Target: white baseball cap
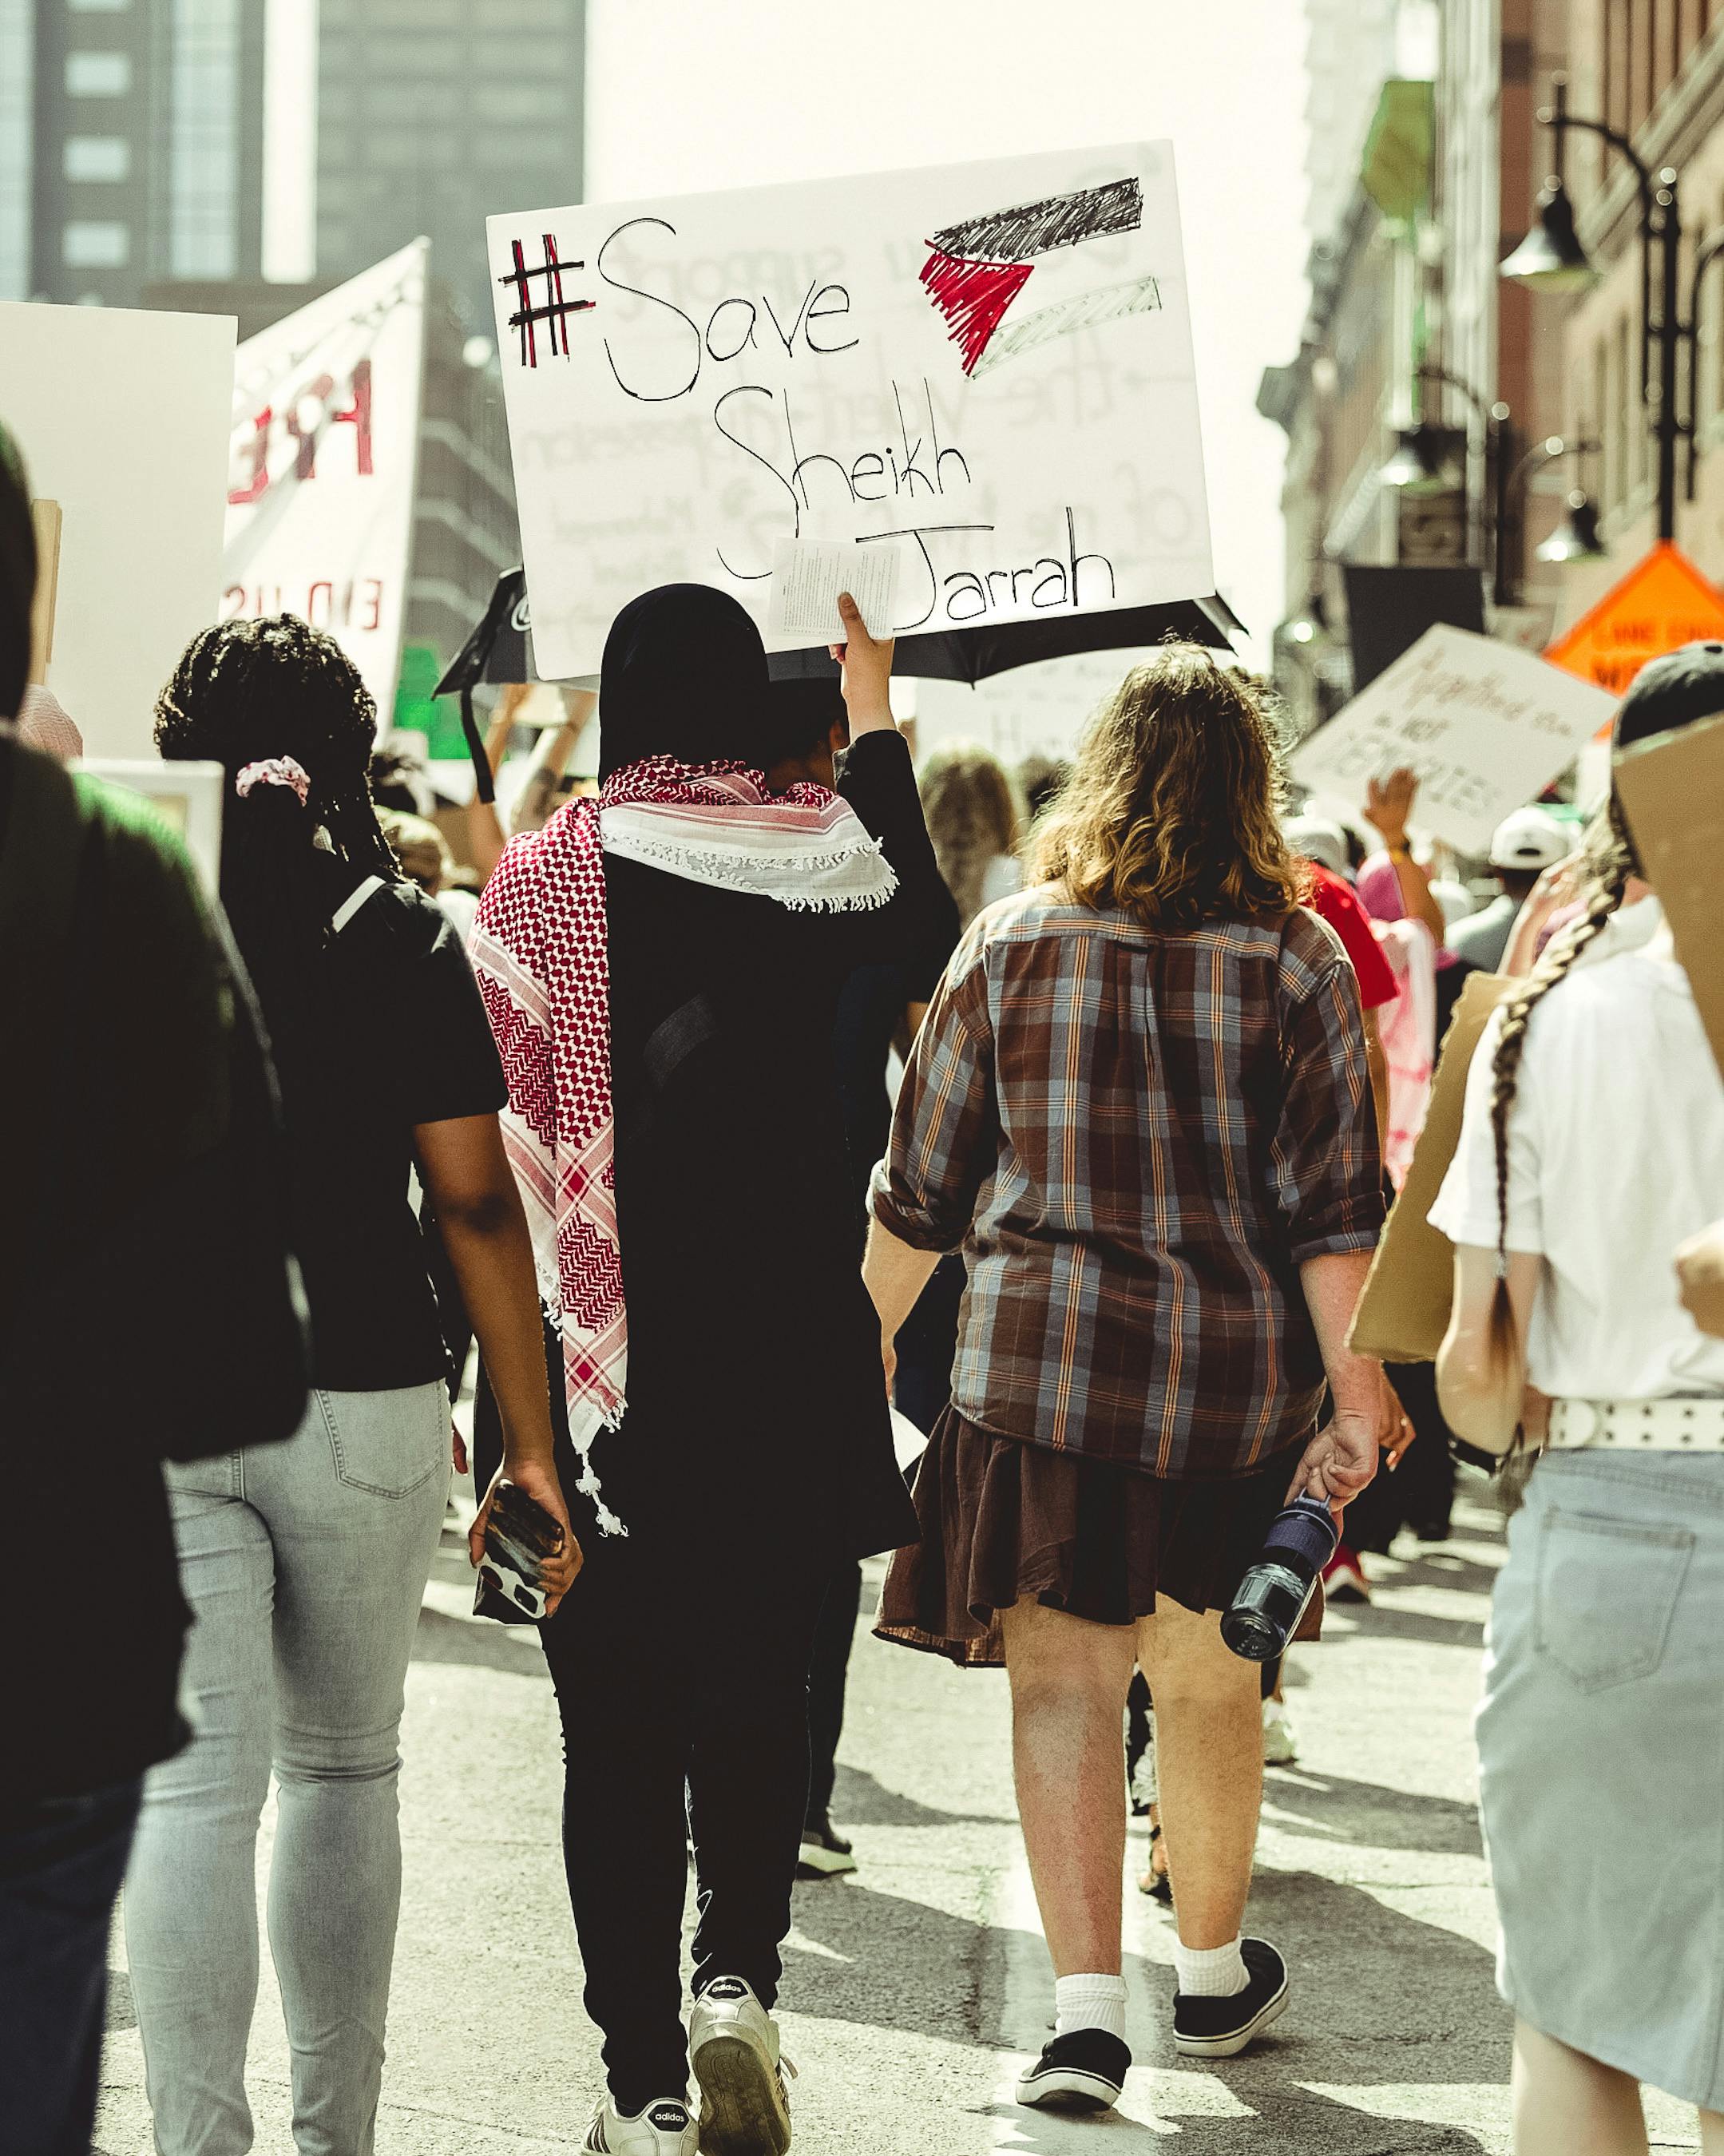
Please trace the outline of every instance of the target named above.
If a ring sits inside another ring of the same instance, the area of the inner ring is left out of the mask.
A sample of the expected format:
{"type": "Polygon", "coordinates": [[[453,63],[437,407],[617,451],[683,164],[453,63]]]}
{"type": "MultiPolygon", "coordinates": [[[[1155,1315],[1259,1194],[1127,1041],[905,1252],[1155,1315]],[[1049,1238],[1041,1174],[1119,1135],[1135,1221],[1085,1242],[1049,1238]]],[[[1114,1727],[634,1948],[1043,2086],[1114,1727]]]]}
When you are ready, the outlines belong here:
{"type": "Polygon", "coordinates": [[[1319,814],[1306,814],[1285,819],[1284,835],[1290,848],[1298,855],[1314,861],[1334,873],[1346,875],[1350,861],[1346,833],[1337,823],[1319,814]]]}
{"type": "Polygon", "coordinates": [[[1525,807],[1513,812],[1501,823],[1492,836],[1488,858],[1491,867],[1537,871],[1555,865],[1573,853],[1576,844],[1568,829],[1560,819],[1536,807],[1525,807]]]}

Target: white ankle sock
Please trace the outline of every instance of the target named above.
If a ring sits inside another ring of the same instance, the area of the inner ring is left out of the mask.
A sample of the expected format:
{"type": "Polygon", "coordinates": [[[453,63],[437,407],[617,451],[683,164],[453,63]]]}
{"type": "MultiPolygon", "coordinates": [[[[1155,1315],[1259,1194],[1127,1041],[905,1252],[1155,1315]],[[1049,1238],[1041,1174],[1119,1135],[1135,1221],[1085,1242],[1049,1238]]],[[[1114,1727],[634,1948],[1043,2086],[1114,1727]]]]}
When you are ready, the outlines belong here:
{"type": "Polygon", "coordinates": [[[1120,1975],[1095,1973],[1074,1974],[1055,1979],[1056,2035],[1064,2035],[1082,2029],[1097,2028],[1124,2041],[1126,1985],[1120,1975]]]}
{"type": "Polygon", "coordinates": [[[1184,1995],[1229,1997],[1245,1989],[1250,1979],[1243,1959],[1239,1938],[1231,1943],[1213,1949],[1192,1949],[1176,1939],[1173,1949],[1178,1991],[1184,1995]]]}

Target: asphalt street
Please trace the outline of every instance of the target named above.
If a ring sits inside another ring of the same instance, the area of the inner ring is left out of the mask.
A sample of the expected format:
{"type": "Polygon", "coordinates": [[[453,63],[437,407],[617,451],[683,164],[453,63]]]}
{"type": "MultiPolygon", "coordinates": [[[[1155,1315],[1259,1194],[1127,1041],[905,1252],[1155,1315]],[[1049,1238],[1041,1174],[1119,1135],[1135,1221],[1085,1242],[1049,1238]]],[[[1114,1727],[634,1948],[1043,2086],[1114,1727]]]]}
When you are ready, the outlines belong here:
{"type": "MultiPolygon", "coordinates": [[[[858,1875],[798,1888],[782,2005],[798,2149],[859,2156],[1074,2156],[1157,2141],[1199,2156],[1506,2153],[1508,2020],[1493,1984],[1494,1915],[1476,1819],[1470,1727],[1490,1586],[1502,1553],[1502,1521],[1484,1483],[1468,1482],[1450,1543],[1370,1561],[1379,1584],[1371,1608],[1332,1609],[1321,1644],[1296,1651],[1289,1677],[1299,1760],[1270,1771],[1249,1927],[1280,1944],[1293,1970],[1293,2003],[1271,2037],[1239,2061],[1195,2066],[1172,2051],[1171,1918],[1134,1889],[1147,1845],[1135,1829],[1123,1882],[1134,2068],[1118,2113],[1097,2120],[1055,2120],[1013,2104],[1013,2069],[1046,2038],[1052,1983],[1014,1821],[1005,1680],[885,1645],[859,1635],[835,1815],[856,1837],[858,1875]]],[[[561,2156],[577,2145],[600,2084],[557,1840],[561,1753],[549,1684],[532,1634],[472,1620],[465,1553],[449,1533],[426,1596],[403,1731],[405,1884],[378,2156],[561,2156]]],[[[105,2156],[150,2156],[141,2060],[119,1940],[97,2148],[105,2156]]],[[[289,2153],[286,2046],[267,1959],[250,2059],[259,2149],[289,2153]]],[[[1649,2107],[1655,2146],[1693,2147],[1692,2116],[1656,2097],[1649,2107]]]]}

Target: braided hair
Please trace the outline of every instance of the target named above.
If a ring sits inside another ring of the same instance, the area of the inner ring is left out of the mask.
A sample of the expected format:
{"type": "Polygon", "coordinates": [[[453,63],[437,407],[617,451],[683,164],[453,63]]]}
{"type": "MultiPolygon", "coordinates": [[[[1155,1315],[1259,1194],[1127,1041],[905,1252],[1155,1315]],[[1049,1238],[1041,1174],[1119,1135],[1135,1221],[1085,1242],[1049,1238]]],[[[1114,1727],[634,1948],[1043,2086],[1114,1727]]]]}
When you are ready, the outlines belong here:
{"type": "Polygon", "coordinates": [[[1505,1363],[1516,1334],[1506,1284],[1509,1193],[1509,1121],[1515,1100],[1531,1015],[1535,1008],[1570,972],[1585,949],[1599,936],[1622,903],[1630,876],[1639,872],[1634,849],[1613,802],[1597,820],[1587,842],[1591,873],[1585,913],[1555,937],[1526,981],[1504,1004],[1501,1026],[1493,1056],[1490,1107],[1495,1150],[1498,1225],[1498,1280],[1490,1324],[1492,1356],[1505,1363]]]}
{"type": "MultiPolygon", "coordinates": [[[[1491,1114],[1495,1150],[1498,1222],[1498,1277],[1490,1327],[1491,1353],[1500,1368],[1507,1366],[1516,1333],[1506,1284],[1509,1179],[1509,1127],[1532,1012],[1563,978],[1621,906],[1630,879],[1643,874],[1641,861],[1614,791],[1587,834],[1584,847],[1589,896],[1584,915],[1554,939],[1527,980],[1502,1006],[1502,1023],[1493,1056],[1491,1114]]],[[[1691,644],[1648,663],[1636,677],[1618,711],[1614,731],[1614,754],[1661,732],[1669,732],[1724,711],[1724,643],[1691,644]]]]}
{"type": "Polygon", "coordinates": [[[233,620],[205,629],[192,639],[156,702],[154,735],[158,752],[167,760],[208,759],[221,762],[230,781],[225,804],[220,883],[223,902],[279,1049],[290,1038],[310,990],[314,963],[330,937],[330,920],[343,894],[370,875],[398,881],[400,870],[376,819],[367,773],[377,721],[375,703],[352,662],[333,639],[293,615],[233,620]],[[259,783],[242,798],[231,783],[249,764],[291,757],[310,782],[304,803],[290,787],[259,783]]]}

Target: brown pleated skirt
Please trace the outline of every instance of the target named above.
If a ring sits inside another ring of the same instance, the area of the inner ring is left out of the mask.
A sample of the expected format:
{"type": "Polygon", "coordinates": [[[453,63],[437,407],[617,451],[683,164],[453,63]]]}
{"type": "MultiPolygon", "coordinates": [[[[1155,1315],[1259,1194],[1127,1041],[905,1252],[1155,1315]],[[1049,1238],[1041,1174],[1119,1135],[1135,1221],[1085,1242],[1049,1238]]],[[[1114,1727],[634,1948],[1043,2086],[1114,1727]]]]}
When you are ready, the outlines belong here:
{"type": "MultiPolygon", "coordinates": [[[[1298,1455],[1284,1450],[1243,1477],[1224,1481],[1162,1481],[1142,1471],[987,1433],[947,1408],[918,1467],[913,1496],[922,1539],[892,1557],[875,1630],[878,1637],[947,1656],[962,1666],[1004,1666],[998,1613],[1027,1595],[1090,1622],[1121,1627],[1153,1613],[1158,1594],[1198,1612],[1227,1607],[1284,1502],[1298,1455]]],[[[1314,1637],[1321,1602],[1318,1594],[1299,1634],[1314,1637]]]]}

